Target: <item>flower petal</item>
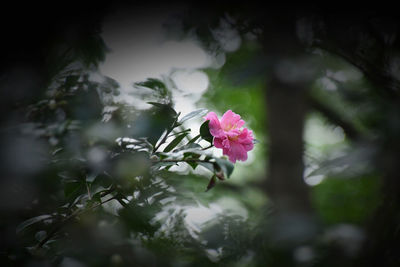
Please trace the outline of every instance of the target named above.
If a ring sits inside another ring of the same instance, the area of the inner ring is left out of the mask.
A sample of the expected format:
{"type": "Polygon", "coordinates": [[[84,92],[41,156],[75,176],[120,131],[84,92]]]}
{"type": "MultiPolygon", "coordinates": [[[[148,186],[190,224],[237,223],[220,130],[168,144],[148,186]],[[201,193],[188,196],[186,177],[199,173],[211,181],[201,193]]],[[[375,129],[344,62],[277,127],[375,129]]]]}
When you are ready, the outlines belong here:
{"type": "Polygon", "coordinates": [[[227,110],[223,115],[220,122],[222,129],[226,131],[230,131],[232,129],[239,128],[244,125],[244,121],[239,118],[241,118],[240,115],[236,114],[230,110],[227,110]]]}
{"type": "Polygon", "coordinates": [[[213,141],[214,146],[217,148],[223,148],[223,139],[215,137],[213,141]]]}
{"type": "Polygon", "coordinates": [[[228,148],[229,150],[230,146],[230,142],[228,138],[227,138],[223,140],[222,144],[223,148],[228,148]]]}
{"type": "Polygon", "coordinates": [[[228,153],[229,159],[230,161],[234,163],[238,160],[244,161],[247,160],[248,156],[247,157],[247,152],[241,144],[237,142],[231,142],[230,145],[231,145],[228,153]]]}
{"type": "Polygon", "coordinates": [[[247,129],[248,128],[244,128],[240,135],[238,137],[237,141],[241,144],[242,144],[245,150],[248,151],[252,150],[254,146],[253,141],[253,135],[252,131],[247,129]]]}
{"type": "Polygon", "coordinates": [[[211,135],[212,135],[215,137],[224,137],[225,135],[221,127],[218,117],[215,112],[209,112],[204,118],[205,120],[209,120],[209,127],[211,135]]]}

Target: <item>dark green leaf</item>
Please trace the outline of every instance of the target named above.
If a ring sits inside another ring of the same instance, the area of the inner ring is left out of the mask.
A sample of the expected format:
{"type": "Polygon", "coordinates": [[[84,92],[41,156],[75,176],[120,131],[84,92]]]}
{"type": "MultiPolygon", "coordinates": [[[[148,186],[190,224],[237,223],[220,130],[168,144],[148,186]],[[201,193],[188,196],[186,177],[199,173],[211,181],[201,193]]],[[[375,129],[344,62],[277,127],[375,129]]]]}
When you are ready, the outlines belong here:
{"type": "Polygon", "coordinates": [[[162,167],[168,167],[178,164],[175,162],[159,162],[155,163],[152,167],[152,168],[157,169],[158,169],[162,167]]]}
{"type": "Polygon", "coordinates": [[[88,175],[87,174],[86,181],[86,182],[91,183],[95,180],[98,174],[96,173],[92,173],[88,175]]]}
{"type": "Polygon", "coordinates": [[[184,133],[180,135],[179,135],[173,140],[171,142],[163,151],[164,152],[168,152],[170,151],[177,146],[188,133],[184,133]]]}
{"type": "Polygon", "coordinates": [[[214,163],[206,162],[198,162],[198,165],[202,166],[214,173],[215,172],[214,163]]]}
{"type": "Polygon", "coordinates": [[[207,109],[201,108],[203,109],[199,109],[191,112],[184,116],[179,122],[180,123],[182,123],[188,120],[193,118],[198,117],[205,115],[208,111],[207,109]]]}
{"type": "Polygon", "coordinates": [[[199,144],[193,143],[189,143],[185,145],[180,147],[173,151],[176,152],[188,150],[189,151],[194,151],[199,150],[199,153],[202,148],[199,144]]]}
{"type": "Polygon", "coordinates": [[[197,159],[202,155],[195,152],[184,152],[184,159],[188,159],[189,158],[193,159],[197,159]]]}
{"type": "Polygon", "coordinates": [[[52,217],[51,215],[39,215],[41,216],[34,217],[27,220],[18,225],[16,229],[16,233],[18,234],[22,231],[27,227],[38,222],[48,219],[52,217]]]}
{"type": "Polygon", "coordinates": [[[172,105],[160,103],[154,102],[147,102],[147,103],[159,108],[166,112],[170,113],[176,116],[177,114],[177,112],[170,106],[172,105]]]}
{"type": "Polygon", "coordinates": [[[188,143],[189,144],[193,143],[201,137],[200,133],[199,135],[198,135],[191,139],[188,143]]]}
{"type": "Polygon", "coordinates": [[[47,235],[46,231],[38,231],[35,235],[35,239],[40,242],[41,241],[47,236],[47,235]]]}
{"type": "Polygon", "coordinates": [[[210,132],[209,127],[209,121],[205,121],[201,126],[200,129],[200,134],[202,138],[212,144],[213,142],[213,137],[210,132]]]}
{"type": "Polygon", "coordinates": [[[187,164],[191,166],[194,171],[195,169],[198,165],[198,163],[193,161],[188,161],[187,164]]]}
{"type": "Polygon", "coordinates": [[[76,75],[70,75],[65,78],[65,85],[64,85],[67,90],[68,90],[72,87],[77,85],[78,79],[79,81],[80,76],[76,75]]]}
{"type": "Polygon", "coordinates": [[[118,211],[121,219],[125,224],[128,228],[136,232],[147,233],[145,234],[153,235],[156,230],[158,229],[159,225],[150,223],[152,219],[156,213],[160,211],[160,207],[157,205],[150,205],[140,206],[135,203],[127,205],[123,208],[118,211]]]}
{"type": "Polygon", "coordinates": [[[229,161],[225,159],[217,158],[215,159],[217,164],[218,164],[221,169],[225,174],[228,179],[232,173],[234,169],[234,165],[229,161]]]}
{"type": "Polygon", "coordinates": [[[198,162],[194,161],[190,161],[190,159],[196,159],[200,158],[201,155],[193,152],[185,152],[184,155],[184,159],[188,159],[189,160],[185,162],[193,168],[194,171],[197,166],[198,166],[198,162]]]}
{"type": "Polygon", "coordinates": [[[73,182],[69,182],[65,183],[64,188],[64,194],[66,198],[73,198],[73,196],[83,192],[84,186],[83,182],[79,181],[71,181],[73,182]]]}
{"type": "Polygon", "coordinates": [[[164,97],[168,95],[168,90],[165,84],[161,80],[153,78],[150,78],[143,82],[141,82],[135,83],[135,86],[140,86],[144,87],[149,88],[156,91],[160,94],[160,96],[164,97]]]}

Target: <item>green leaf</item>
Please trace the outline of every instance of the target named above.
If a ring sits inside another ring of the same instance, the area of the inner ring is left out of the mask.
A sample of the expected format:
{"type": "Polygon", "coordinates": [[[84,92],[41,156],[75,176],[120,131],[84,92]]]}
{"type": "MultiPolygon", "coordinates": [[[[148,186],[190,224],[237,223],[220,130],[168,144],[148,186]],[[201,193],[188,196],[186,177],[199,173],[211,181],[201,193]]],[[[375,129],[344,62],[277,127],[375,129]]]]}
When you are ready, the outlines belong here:
{"type": "Polygon", "coordinates": [[[64,186],[64,194],[66,198],[73,198],[73,196],[77,195],[85,191],[84,188],[84,183],[81,181],[73,181],[69,182],[66,182],[64,186]]]}
{"type": "Polygon", "coordinates": [[[182,146],[174,150],[174,152],[186,151],[186,149],[189,153],[190,152],[198,150],[200,153],[202,148],[199,144],[193,143],[189,143],[187,144],[182,146]]]}
{"type": "Polygon", "coordinates": [[[46,231],[38,231],[35,235],[35,239],[40,242],[44,239],[47,235],[46,231]]]}
{"type": "Polygon", "coordinates": [[[234,169],[234,164],[229,161],[225,159],[217,158],[216,157],[216,162],[225,174],[228,179],[232,173],[234,169]]]}
{"type": "Polygon", "coordinates": [[[172,166],[178,164],[175,162],[158,162],[156,163],[151,167],[156,170],[157,170],[161,168],[162,167],[166,167],[168,168],[172,166]]]}
{"type": "Polygon", "coordinates": [[[86,176],[86,182],[91,183],[93,183],[95,179],[96,179],[98,174],[96,173],[92,173],[86,176]]]}
{"type": "Polygon", "coordinates": [[[158,230],[160,225],[157,223],[150,223],[154,217],[160,210],[161,206],[156,204],[152,205],[148,205],[140,206],[135,203],[130,203],[123,208],[118,211],[120,217],[122,222],[131,230],[135,232],[147,234],[151,236],[158,230]]]}
{"type": "Polygon", "coordinates": [[[186,163],[191,166],[194,171],[198,165],[198,163],[193,161],[190,161],[186,162],[186,163]]]}
{"type": "Polygon", "coordinates": [[[68,90],[74,86],[76,86],[80,77],[79,75],[70,75],[65,78],[65,83],[64,85],[67,90],[68,90]]]}
{"type": "Polygon", "coordinates": [[[52,217],[51,215],[39,215],[41,216],[34,217],[27,220],[23,222],[16,227],[16,233],[18,234],[20,233],[27,227],[38,222],[48,219],[52,217]]]}
{"type": "Polygon", "coordinates": [[[175,116],[177,115],[177,112],[172,108],[170,104],[164,104],[156,102],[147,102],[147,103],[159,108],[166,112],[175,116]]]}
{"type": "Polygon", "coordinates": [[[202,166],[214,173],[215,172],[214,163],[208,162],[198,162],[198,165],[202,166]]]}
{"type": "Polygon", "coordinates": [[[194,159],[198,159],[201,155],[201,154],[194,152],[190,151],[192,152],[184,152],[184,159],[190,159],[188,158],[194,159]]]}
{"type": "Polygon", "coordinates": [[[158,79],[152,78],[148,78],[146,81],[142,82],[135,83],[135,86],[140,86],[148,88],[159,92],[160,96],[164,97],[168,95],[168,90],[165,84],[165,83],[158,79]]]}
{"type": "Polygon", "coordinates": [[[177,146],[188,133],[184,133],[180,135],[179,135],[173,140],[171,142],[163,151],[164,152],[168,152],[170,151],[177,146]]]}
{"type": "Polygon", "coordinates": [[[213,142],[213,137],[210,132],[209,127],[209,121],[207,120],[201,125],[200,130],[200,134],[202,138],[212,144],[213,142]]]}
{"type": "MultiPolygon", "coordinates": [[[[200,158],[201,155],[196,153],[190,152],[185,152],[184,155],[184,159],[196,159],[200,158]]],[[[191,166],[194,171],[197,166],[198,166],[198,162],[194,161],[185,161],[187,164],[191,166]]]]}
{"type": "Polygon", "coordinates": [[[201,137],[200,133],[199,135],[198,135],[191,139],[188,143],[189,144],[193,143],[201,137]]]}
{"type": "Polygon", "coordinates": [[[201,108],[203,109],[199,109],[191,112],[184,116],[179,122],[180,123],[182,123],[188,120],[193,118],[198,117],[205,115],[208,111],[207,109],[201,108]]]}

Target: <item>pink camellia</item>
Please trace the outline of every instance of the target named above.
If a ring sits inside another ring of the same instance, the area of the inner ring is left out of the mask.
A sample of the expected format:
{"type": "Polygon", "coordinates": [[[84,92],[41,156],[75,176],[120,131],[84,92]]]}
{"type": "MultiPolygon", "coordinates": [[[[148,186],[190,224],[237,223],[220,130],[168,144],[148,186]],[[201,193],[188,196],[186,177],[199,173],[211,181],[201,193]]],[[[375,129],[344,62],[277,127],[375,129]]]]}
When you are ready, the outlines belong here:
{"type": "Polygon", "coordinates": [[[245,123],[245,121],[241,119],[240,115],[236,114],[230,110],[227,110],[222,117],[220,121],[215,112],[209,112],[204,118],[205,120],[209,120],[209,127],[211,135],[214,137],[213,142],[215,147],[223,149],[223,154],[228,156],[230,161],[234,163],[238,160],[244,161],[248,159],[247,152],[253,149],[253,135],[252,131],[242,127],[245,123]]]}

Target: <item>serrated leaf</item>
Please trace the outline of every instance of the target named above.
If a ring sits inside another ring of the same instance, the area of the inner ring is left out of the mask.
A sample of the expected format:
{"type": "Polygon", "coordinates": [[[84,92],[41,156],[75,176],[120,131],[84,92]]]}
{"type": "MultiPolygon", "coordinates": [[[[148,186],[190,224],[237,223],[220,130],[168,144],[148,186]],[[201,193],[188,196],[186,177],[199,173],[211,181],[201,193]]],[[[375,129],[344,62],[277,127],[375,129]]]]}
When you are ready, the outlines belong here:
{"type": "Polygon", "coordinates": [[[201,125],[200,130],[200,134],[202,138],[212,144],[213,142],[213,137],[210,132],[209,127],[209,121],[207,120],[201,125]]]}
{"type": "Polygon", "coordinates": [[[229,161],[224,159],[218,158],[216,158],[216,164],[218,164],[221,169],[225,174],[228,179],[232,173],[234,169],[234,165],[229,161]]]}
{"type": "Polygon", "coordinates": [[[179,135],[173,140],[171,142],[163,151],[164,152],[168,152],[175,148],[183,139],[188,133],[184,133],[180,135],[179,135]]]}
{"type": "Polygon", "coordinates": [[[208,110],[203,108],[201,109],[200,109],[193,111],[189,113],[183,117],[182,118],[179,122],[180,123],[182,123],[188,120],[193,118],[198,117],[205,115],[208,111],[208,110]]]}
{"type": "Polygon", "coordinates": [[[27,220],[23,222],[16,227],[16,233],[18,234],[20,233],[27,227],[38,222],[48,219],[52,217],[51,215],[39,215],[41,216],[34,217],[27,220]]]}

